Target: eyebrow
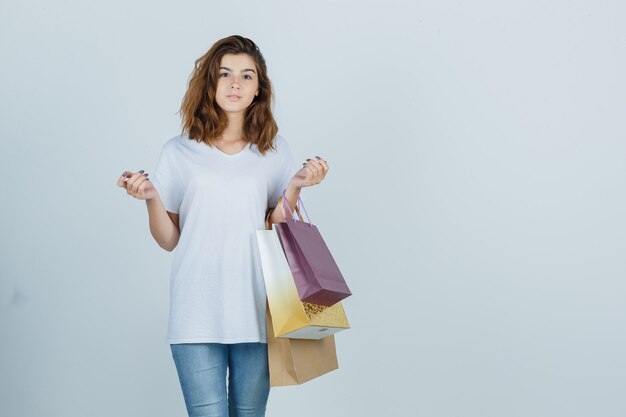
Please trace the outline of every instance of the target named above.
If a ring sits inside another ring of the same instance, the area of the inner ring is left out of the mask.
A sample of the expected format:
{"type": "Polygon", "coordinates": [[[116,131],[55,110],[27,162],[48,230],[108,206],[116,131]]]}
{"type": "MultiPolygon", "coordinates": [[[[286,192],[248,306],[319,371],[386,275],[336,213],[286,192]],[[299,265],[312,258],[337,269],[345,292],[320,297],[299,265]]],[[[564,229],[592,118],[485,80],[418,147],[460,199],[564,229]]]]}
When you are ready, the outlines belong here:
{"type": "MultiPolygon", "coordinates": [[[[249,72],[247,71],[255,73],[257,73],[253,70],[255,69],[245,68],[247,69],[244,69],[240,72],[249,72]]],[[[225,69],[229,71],[233,71],[230,68],[226,67],[221,67],[218,69],[225,69]]]]}

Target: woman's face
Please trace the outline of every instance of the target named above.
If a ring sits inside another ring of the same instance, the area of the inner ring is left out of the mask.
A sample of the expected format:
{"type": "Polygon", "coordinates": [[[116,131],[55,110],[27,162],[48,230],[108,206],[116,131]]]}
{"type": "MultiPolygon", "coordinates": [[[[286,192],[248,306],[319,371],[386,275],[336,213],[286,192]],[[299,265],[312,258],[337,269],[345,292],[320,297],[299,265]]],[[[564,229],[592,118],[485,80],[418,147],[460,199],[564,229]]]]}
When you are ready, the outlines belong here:
{"type": "Polygon", "coordinates": [[[258,95],[258,78],[257,71],[254,60],[248,54],[225,54],[221,60],[216,95],[216,100],[219,106],[226,112],[242,112],[251,104],[255,96],[258,95]]]}

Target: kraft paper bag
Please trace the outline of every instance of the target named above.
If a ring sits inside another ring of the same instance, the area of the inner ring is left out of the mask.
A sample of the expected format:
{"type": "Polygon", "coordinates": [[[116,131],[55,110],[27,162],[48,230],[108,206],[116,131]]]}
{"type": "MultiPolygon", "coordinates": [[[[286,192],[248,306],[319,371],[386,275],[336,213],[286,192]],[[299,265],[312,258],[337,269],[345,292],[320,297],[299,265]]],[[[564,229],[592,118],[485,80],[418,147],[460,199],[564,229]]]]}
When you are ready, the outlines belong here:
{"type": "Polygon", "coordinates": [[[317,340],[275,338],[274,334],[271,316],[268,308],[266,308],[267,338],[268,348],[268,357],[270,380],[270,387],[294,385],[298,385],[337,369],[338,365],[334,334],[317,340]]]}
{"type": "MultiPolygon", "coordinates": [[[[299,212],[301,221],[295,215],[288,206],[284,190],[280,201],[286,222],[274,224],[279,234],[279,238],[295,281],[300,300],[318,305],[331,306],[352,294],[347,285],[335,261],[317,227],[310,222],[304,222],[299,212]],[[285,205],[293,218],[288,218],[285,211],[285,205]]],[[[309,217],[300,197],[295,207],[299,204],[309,217]]]]}
{"type": "Polygon", "coordinates": [[[319,339],[346,329],[350,328],[345,312],[341,303],[339,302],[329,307],[303,302],[299,298],[294,280],[281,245],[275,228],[271,230],[256,230],[257,239],[269,309],[272,316],[274,335],[279,338],[312,339],[319,339]]]}

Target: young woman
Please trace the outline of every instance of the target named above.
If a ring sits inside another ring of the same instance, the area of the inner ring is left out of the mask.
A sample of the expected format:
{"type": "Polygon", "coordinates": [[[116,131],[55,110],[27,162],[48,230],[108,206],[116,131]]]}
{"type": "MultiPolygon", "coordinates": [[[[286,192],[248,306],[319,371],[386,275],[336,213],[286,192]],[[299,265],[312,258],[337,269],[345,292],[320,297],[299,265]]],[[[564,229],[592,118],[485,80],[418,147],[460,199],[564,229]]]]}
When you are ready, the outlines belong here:
{"type": "Polygon", "coordinates": [[[269,380],[265,315],[266,295],[256,240],[256,230],[265,229],[265,222],[276,223],[284,221],[283,210],[277,204],[284,191],[289,209],[294,209],[302,188],[319,184],[330,170],[326,161],[318,156],[306,160],[302,167],[296,166],[288,142],[280,135],[271,111],[272,90],[263,55],[252,40],[236,35],[219,40],[196,62],[181,108],[183,129],[181,134],[166,141],[163,146],[151,182],[144,171],[123,173],[116,183],[136,199],[146,200],[152,237],[167,251],[176,249],[171,270],[168,339],[189,416],[264,416],[269,392],[269,380]]]}

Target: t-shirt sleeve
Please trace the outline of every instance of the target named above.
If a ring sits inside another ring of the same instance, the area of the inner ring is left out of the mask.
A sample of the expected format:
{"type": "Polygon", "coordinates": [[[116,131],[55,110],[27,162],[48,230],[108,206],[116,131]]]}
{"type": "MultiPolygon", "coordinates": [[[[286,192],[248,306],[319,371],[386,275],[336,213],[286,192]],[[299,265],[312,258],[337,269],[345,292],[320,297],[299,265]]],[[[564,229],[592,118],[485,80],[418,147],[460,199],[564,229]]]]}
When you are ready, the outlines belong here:
{"type": "Polygon", "coordinates": [[[179,213],[183,192],[179,178],[179,173],[176,167],[175,161],[172,154],[173,149],[166,143],[161,150],[155,169],[152,174],[150,179],[155,187],[166,210],[173,213],[179,213]]]}
{"type": "MultiPolygon", "coordinates": [[[[278,200],[282,195],[283,190],[287,188],[288,183],[295,173],[299,171],[302,167],[301,162],[300,164],[295,160],[290,146],[284,138],[277,138],[277,155],[276,160],[274,182],[270,194],[268,204],[268,210],[276,207],[278,200]]],[[[301,190],[300,197],[303,203],[306,201],[305,199],[303,190],[301,190]]]]}

